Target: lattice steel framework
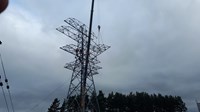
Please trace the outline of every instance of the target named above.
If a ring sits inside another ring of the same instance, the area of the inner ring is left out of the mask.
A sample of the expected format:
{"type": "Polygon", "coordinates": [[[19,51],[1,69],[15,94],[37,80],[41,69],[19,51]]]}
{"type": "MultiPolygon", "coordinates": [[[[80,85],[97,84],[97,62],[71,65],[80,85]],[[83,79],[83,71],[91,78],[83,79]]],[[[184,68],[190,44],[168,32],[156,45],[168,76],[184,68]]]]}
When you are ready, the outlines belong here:
{"type": "Polygon", "coordinates": [[[97,38],[93,32],[91,32],[91,42],[88,42],[89,35],[89,28],[84,24],[74,18],[69,18],[65,20],[64,20],[67,24],[66,26],[62,26],[56,29],[60,32],[77,42],[77,44],[76,45],[72,44],[66,45],[60,48],[65,51],[74,55],[75,57],[75,61],[66,64],[65,67],[66,68],[73,71],[72,74],[68,92],[66,102],[66,111],[69,112],[75,111],[80,112],[90,111],[99,112],[99,108],[97,99],[96,98],[96,94],[95,85],[93,77],[94,75],[98,74],[98,70],[102,68],[103,67],[98,66],[97,64],[101,62],[97,59],[97,55],[98,56],[105,51],[111,47],[104,44],[101,44],[94,42],[97,38]],[[88,43],[90,43],[89,51],[89,55],[87,53],[88,49],[88,43]],[[87,63],[88,64],[87,69],[85,68],[87,63]],[[87,54],[88,55],[88,62],[87,59],[87,54]]]}

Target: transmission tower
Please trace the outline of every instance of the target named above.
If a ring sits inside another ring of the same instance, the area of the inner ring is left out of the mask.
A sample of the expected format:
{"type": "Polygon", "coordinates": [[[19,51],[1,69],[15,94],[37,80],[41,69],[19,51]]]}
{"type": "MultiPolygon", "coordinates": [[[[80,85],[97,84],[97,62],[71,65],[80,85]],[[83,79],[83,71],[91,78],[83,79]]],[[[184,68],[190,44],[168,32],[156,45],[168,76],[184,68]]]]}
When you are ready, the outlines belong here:
{"type": "Polygon", "coordinates": [[[64,67],[70,70],[72,70],[72,74],[68,92],[67,97],[65,101],[66,105],[66,112],[99,112],[99,107],[98,102],[96,96],[96,91],[93,76],[99,73],[97,71],[103,67],[98,66],[97,64],[101,62],[96,58],[105,51],[111,47],[104,44],[100,44],[95,41],[97,38],[94,33],[94,32],[91,31],[92,27],[93,10],[94,6],[94,0],[92,0],[92,4],[90,20],[90,26],[89,28],[84,24],[74,18],[69,18],[65,20],[64,20],[67,24],[66,26],[62,26],[56,29],[60,32],[77,42],[77,44],[76,45],[72,44],[66,45],[60,48],[65,51],[74,55],[75,57],[75,61],[66,64],[64,67]]]}

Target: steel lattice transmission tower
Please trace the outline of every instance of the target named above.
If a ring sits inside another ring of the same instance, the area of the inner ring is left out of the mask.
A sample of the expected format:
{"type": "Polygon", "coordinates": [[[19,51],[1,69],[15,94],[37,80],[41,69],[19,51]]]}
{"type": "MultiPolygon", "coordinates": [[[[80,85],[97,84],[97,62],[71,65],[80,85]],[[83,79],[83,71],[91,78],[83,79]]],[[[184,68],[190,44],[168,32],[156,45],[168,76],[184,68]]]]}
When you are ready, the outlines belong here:
{"type": "Polygon", "coordinates": [[[103,68],[97,65],[97,64],[101,62],[96,58],[105,51],[111,47],[104,44],[100,44],[95,41],[97,38],[93,32],[91,31],[92,27],[93,10],[94,4],[94,0],[92,2],[92,7],[90,19],[90,26],[89,28],[84,24],[74,18],[69,18],[65,20],[64,20],[67,24],[66,26],[62,26],[56,29],[60,32],[77,42],[77,44],[76,45],[72,44],[61,47],[60,48],[65,51],[74,55],[75,57],[75,61],[65,64],[65,68],[72,70],[72,74],[68,92],[67,97],[65,101],[66,105],[66,112],[85,112],[90,111],[95,112],[99,112],[99,107],[96,95],[95,85],[93,77],[94,75],[98,74],[98,69],[99,69],[103,68]]]}

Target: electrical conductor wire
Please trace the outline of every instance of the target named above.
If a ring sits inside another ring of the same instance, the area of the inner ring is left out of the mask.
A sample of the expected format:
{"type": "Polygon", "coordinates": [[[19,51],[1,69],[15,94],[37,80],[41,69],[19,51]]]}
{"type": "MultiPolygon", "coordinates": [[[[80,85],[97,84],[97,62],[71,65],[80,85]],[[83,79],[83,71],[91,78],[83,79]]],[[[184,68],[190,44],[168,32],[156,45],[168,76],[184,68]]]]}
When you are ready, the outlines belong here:
{"type": "Polygon", "coordinates": [[[0,85],[2,89],[3,95],[6,105],[7,111],[9,112],[8,102],[6,98],[5,92],[3,86],[3,84],[1,80],[1,74],[0,76],[0,84],[2,85],[0,85]]]}
{"type": "Polygon", "coordinates": [[[13,102],[11,95],[11,93],[9,89],[10,88],[8,82],[8,81],[5,70],[2,57],[0,52],[1,65],[2,65],[3,72],[5,79],[5,81],[7,85],[6,87],[8,91],[10,102],[11,103],[12,111],[15,112],[13,102]]]}

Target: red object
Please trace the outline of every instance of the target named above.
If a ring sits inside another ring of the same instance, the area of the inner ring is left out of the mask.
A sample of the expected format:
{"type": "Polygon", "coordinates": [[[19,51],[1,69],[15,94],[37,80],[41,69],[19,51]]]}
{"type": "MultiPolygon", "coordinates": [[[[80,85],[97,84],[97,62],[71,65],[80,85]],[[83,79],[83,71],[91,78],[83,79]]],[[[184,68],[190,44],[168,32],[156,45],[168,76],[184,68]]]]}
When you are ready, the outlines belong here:
{"type": "Polygon", "coordinates": [[[8,4],[8,0],[0,0],[0,13],[1,13],[7,8],[8,4]]]}

